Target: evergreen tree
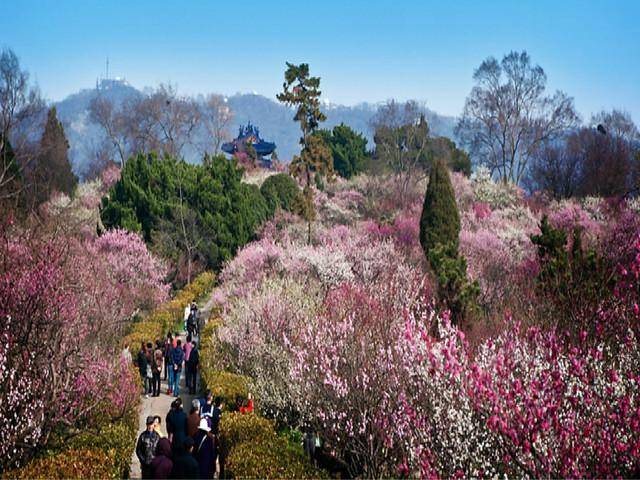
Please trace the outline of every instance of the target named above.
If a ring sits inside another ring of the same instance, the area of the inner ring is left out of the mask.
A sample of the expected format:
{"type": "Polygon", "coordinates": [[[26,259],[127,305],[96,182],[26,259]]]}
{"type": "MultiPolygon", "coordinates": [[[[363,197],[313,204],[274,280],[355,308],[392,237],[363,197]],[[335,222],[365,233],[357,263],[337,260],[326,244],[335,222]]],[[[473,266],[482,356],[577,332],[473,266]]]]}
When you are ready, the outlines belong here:
{"type": "Polygon", "coordinates": [[[277,95],[278,100],[297,109],[293,120],[299,122],[302,133],[300,140],[301,154],[294,156],[290,164],[290,172],[294,177],[303,179],[305,186],[303,192],[302,203],[298,211],[308,223],[308,242],[311,243],[311,224],[315,217],[312,183],[316,175],[326,176],[330,178],[333,174],[333,159],[330,150],[321,137],[316,134],[319,123],[327,119],[320,109],[320,77],[310,77],[309,64],[294,65],[287,62],[283,92],[277,95]]]}
{"type": "Polygon", "coordinates": [[[101,215],[104,225],[108,228],[119,227],[142,233],[146,241],[175,265],[186,265],[186,280],[191,276],[191,265],[218,269],[242,246],[254,238],[256,229],[271,213],[265,199],[257,187],[241,183],[242,171],[233,159],[229,160],[223,156],[205,157],[202,165],[195,165],[166,156],[160,159],[154,154],[131,157],[122,170],[121,178],[112,188],[103,202],[101,215]]]}
{"type": "Polygon", "coordinates": [[[32,175],[33,199],[35,206],[48,200],[52,192],[57,191],[71,196],[78,182],[77,178],[72,171],[68,155],[69,144],[66,138],[62,124],[57,117],[56,107],[51,107],[48,112],[46,123],[40,145],[40,151],[32,175]]]}
{"type": "Polygon", "coordinates": [[[458,252],[460,221],[455,198],[448,171],[443,160],[439,159],[435,163],[432,169],[426,193],[420,224],[420,241],[437,281],[439,298],[451,312],[452,320],[456,323],[461,323],[468,313],[475,308],[476,299],[479,294],[479,287],[477,282],[470,282],[467,276],[466,261],[458,252]]]}
{"type": "Polygon", "coordinates": [[[332,131],[328,130],[320,130],[318,133],[324,140],[331,150],[333,159],[333,165],[336,172],[341,176],[348,179],[364,170],[367,162],[368,156],[366,149],[367,139],[361,134],[356,132],[345,124],[342,123],[334,127],[332,131]]]}
{"type": "Polygon", "coordinates": [[[455,196],[448,171],[443,161],[438,160],[432,169],[425,197],[420,224],[420,241],[426,256],[437,244],[450,245],[452,249],[452,255],[457,255],[458,247],[458,240],[460,229],[460,221],[455,196]]]}

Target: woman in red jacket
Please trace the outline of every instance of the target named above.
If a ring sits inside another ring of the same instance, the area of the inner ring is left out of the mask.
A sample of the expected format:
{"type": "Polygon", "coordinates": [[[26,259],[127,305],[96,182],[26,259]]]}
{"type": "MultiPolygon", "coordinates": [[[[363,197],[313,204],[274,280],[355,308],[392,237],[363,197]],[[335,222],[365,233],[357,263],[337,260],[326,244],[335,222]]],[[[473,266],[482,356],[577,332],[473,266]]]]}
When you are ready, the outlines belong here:
{"type": "Polygon", "coordinates": [[[248,399],[243,402],[242,406],[240,406],[239,410],[241,414],[249,413],[253,413],[254,411],[254,407],[252,395],[250,392],[248,395],[248,399]]]}

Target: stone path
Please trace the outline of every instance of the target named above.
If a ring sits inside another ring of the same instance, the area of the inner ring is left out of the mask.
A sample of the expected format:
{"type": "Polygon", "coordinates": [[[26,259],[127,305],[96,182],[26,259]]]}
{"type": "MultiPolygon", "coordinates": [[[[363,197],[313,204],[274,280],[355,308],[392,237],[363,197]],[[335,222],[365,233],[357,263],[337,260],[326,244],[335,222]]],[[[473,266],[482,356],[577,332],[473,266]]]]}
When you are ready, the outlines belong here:
{"type": "MultiPolygon", "coordinates": [[[[165,418],[175,397],[166,393],[168,384],[168,381],[161,381],[160,396],[156,397],[142,398],[139,416],[139,421],[138,436],[146,427],[146,418],[151,415],[159,415],[162,419],[162,423],[161,430],[166,434],[165,418]]],[[[180,395],[182,399],[185,412],[189,413],[194,396],[188,394],[188,389],[185,388],[185,373],[184,369],[181,376],[180,395]]],[[[130,478],[135,479],[141,479],[141,474],[140,463],[136,455],[134,450],[131,461],[130,478]]],[[[200,315],[207,319],[213,303],[212,299],[209,299],[205,306],[201,308],[200,315]]],[[[186,337],[186,332],[179,333],[184,345],[186,337]]]]}

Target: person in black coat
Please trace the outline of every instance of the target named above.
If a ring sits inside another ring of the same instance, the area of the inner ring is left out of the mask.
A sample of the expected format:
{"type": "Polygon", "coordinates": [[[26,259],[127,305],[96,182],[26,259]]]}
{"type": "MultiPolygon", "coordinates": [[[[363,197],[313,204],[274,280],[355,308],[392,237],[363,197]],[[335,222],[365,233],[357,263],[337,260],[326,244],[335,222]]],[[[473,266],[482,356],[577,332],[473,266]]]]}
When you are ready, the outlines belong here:
{"type": "Polygon", "coordinates": [[[189,359],[186,363],[187,375],[186,380],[187,388],[189,389],[189,393],[193,396],[196,392],[197,374],[199,363],[199,353],[196,342],[192,340],[192,349],[189,356],[189,359]]]}
{"type": "Polygon", "coordinates": [[[198,462],[199,466],[199,474],[201,479],[213,479],[216,469],[216,455],[217,457],[215,438],[213,435],[206,419],[202,419],[200,423],[198,431],[193,437],[194,443],[194,456],[198,462]]]}
{"type": "MultiPolygon", "coordinates": [[[[194,448],[194,440],[190,437],[186,437],[183,443],[179,445],[174,456],[171,478],[178,479],[199,479],[199,465],[192,453],[194,448]]],[[[174,447],[176,446],[174,442],[174,447]]]]}
{"type": "Polygon", "coordinates": [[[172,428],[172,443],[174,452],[176,452],[176,448],[180,447],[188,437],[187,432],[187,414],[184,412],[181,399],[177,399],[175,408],[170,415],[170,419],[172,428]]]}

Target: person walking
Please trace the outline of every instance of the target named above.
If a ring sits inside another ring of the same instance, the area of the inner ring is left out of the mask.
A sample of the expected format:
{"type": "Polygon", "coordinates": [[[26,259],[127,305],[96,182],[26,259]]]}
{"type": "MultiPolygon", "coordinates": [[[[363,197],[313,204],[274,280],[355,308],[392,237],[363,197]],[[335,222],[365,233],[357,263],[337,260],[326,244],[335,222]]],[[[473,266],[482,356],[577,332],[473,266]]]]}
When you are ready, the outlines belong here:
{"type": "Polygon", "coordinates": [[[199,479],[199,466],[197,461],[193,455],[194,445],[194,440],[190,437],[186,437],[180,445],[174,445],[175,449],[174,452],[172,473],[171,474],[171,478],[178,479],[199,479]]]}
{"type": "Polygon", "coordinates": [[[163,346],[164,358],[164,376],[163,380],[169,382],[169,363],[167,359],[170,353],[170,349],[172,348],[172,338],[171,333],[168,333],[163,346]]]}
{"type": "Polygon", "coordinates": [[[152,474],[151,465],[153,459],[155,455],[157,445],[160,439],[159,435],[154,430],[154,416],[149,416],[146,420],[146,430],[142,432],[138,438],[136,449],[136,454],[141,466],[142,479],[148,479],[153,478],[152,474]]]}
{"type": "Polygon", "coordinates": [[[186,331],[188,327],[188,320],[191,313],[191,310],[190,305],[187,305],[184,310],[184,314],[183,318],[184,322],[184,331],[186,331]]]}
{"type": "Polygon", "coordinates": [[[172,359],[174,376],[173,383],[173,393],[175,397],[179,397],[180,393],[180,379],[183,366],[184,362],[184,358],[185,354],[182,348],[182,343],[180,339],[178,339],[175,347],[172,351],[172,359]]]}
{"type": "Polygon", "coordinates": [[[185,438],[187,438],[187,416],[183,409],[182,400],[178,397],[175,402],[175,408],[172,413],[170,418],[172,426],[172,445],[175,447],[182,444],[185,438]]]}
{"type": "Polygon", "coordinates": [[[151,342],[147,342],[145,350],[146,364],[145,385],[146,395],[146,399],[152,393],[153,373],[153,345],[151,342]]]}
{"type": "Polygon", "coordinates": [[[216,442],[209,426],[206,420],[202,418],[197,432],[194,436],[194,455],[199,465],[199,474],[201,479],[213,479],[216,469],[216,442]]]}
{"type": "Polygon", "coordinates": [[[173,348],[173,339],[170,334],[168,336],[167,342],[165,346],[165,366],[168,372],[168,379],[167,394],[170,395],[173,393],[173,389],[175,376],[175,372],[173,366],[173,354],[172,356],[173,348]]]}
{"type": "Polygon", "coordinates": [[[136,364],[141,377],[144,387],[145,395],[148,399],[148,393],[146,388],[147,386],[147,369],[148,363],[146,350],[146,346],[144,342],[141,343],[141,348],[137,355],[136,360],[136,364]]]}
{"type": "Polygon", "coordinates": [[[166,427],[169,441],[173,444],[173,432],[174,434],[173,417],[175,410],[176,412],[178,401],[181,399],[175,399],[171,404],[170,409],[165,418],[166,422],[166,427]]]}
{"type": "Polygon", "coordinates": [[[201,418],[199,414],[200,409],[200,405],[199,401],[194,399],[192,402],[190,413],[187,419],[187,436],[193,437],[197,433],[201,418]]]}
{"type": "Polygon", "coordinates": [[[163,368],[164,354],[162,350],[162,346],[160,340],[156,340],[156,348],[153,353],[152,372],[152,388],[153,392],[152,395],[157,398],[160,394],[161,374],[163,368]]]}
{"type": "Polygon", "coordinates": [[[223,406],[222,398],[218,396],[215,398],[214,407],[211,413],[211,421],[212,425],[211,426],[213,434],[217,436],[219,435],[219,424],[221,419],[223,406]]]}
{"type": "Polygon", "coordinates": [[[151,463],[151,468],[152,478],[157,479],[166,479],[170,478],[173,467],[171,444],[167,438],[161,438],[157,445],[155,455],[151,463]]]}
{"type": "Polygon", "coordinates": [[[196,342],[192,340],[192,347],[187,362],[186,371],[187,369],[187,387],[191,395],[195,395],[196,391],[197,383],[197,375],[199,364],[199,351],[196,342]]]}

